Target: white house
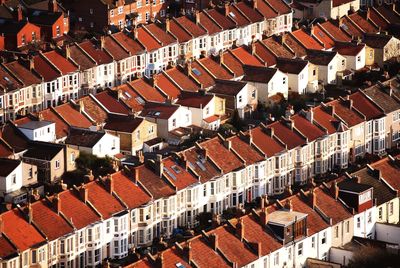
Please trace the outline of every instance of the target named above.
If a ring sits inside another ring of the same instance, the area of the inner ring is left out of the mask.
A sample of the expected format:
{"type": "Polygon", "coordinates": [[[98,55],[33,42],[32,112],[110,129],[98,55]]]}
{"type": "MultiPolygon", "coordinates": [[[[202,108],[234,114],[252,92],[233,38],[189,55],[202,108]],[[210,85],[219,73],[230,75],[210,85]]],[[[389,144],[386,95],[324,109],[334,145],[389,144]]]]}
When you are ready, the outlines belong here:
{"type": "Polygon", "coordinates": [[[179,105],[171,104],[152,103],[148,102],[150,103],[146,103],[145,107],[140,114],[149,121],[157,124],[157,132],[158,136],[167,139],[171,131],[179,128],[186,127],[192,125],[192,111],[179,105]]]}
{"type": "Polygon", "coordinates": [[[226,112],[232,114],[236,109],[238,112],[240,117],[243,118],[252,113],[256,108],[258,100],[258,96],[257,89],[253,86],[247,83],[239,81],[220,80],[216,80],[216,84],[209,92],[214,94],[217,96],[226,100],[226,112]]]}
{"type": "Polygon", "coordinates": [[[265,104],[271,103],[269,98],[279,93],[283,95],[286,99],[288,96],[288,75],[276,68],[261,67],[257,66],[244,65],[244,77],[241,79],[253,86],[257,89],[258,96],[258,100],[265,104]]]}
{"type": "Polygon", "coordinates": [[[279,58],[276,67],[282,72],[288,76],[288,90],[294,92],[298,92],[299,94],[303,94],[307,93],[308,84],[309,80],[308,77],[309,73],[308,70],[309,66],[309,62],[304,60],[298,59],[287,59],[279,58]]]}
{"type": "Polygon", "coordinates": [[[81,152],[83,152],[101,157],[109,156],[111,157],[119,153],[120,153],[120,142],[119,137],[105,132],[93,131],[85,129],[71,128],[68,136],[64,143],[68,145],[67,146],[72,148],[77,149],[81,152]]]}
{"type": "Polygon", "coordinates": [[[34,141],[54,142],[56,140],[55,127],[55,123],[53,122],[42,120],[38,120],[40,121],[30,121],[26,123],[17,126],[18,128],[29,140],[34,141]]]}
{"type": "Polygon", "coordinates": [[[340,55],[344,57],[345,61],[346,69],[351,70],[358,70],[365,67],[366,63],[366,46],[365,44],[343,43],[336,43],[335,49],[340,55]]]}
{"type": "Polygon", "coordinates": [[[324,85],[329,84],[336,84],[337,80],[337,73],[341,71],[345,70],[346,66],[344,58],[336,52],[328,51],[312,50],[308,50],[306,60],[308,60],[312,63],[318,67],[318,78],[324,85]]]}

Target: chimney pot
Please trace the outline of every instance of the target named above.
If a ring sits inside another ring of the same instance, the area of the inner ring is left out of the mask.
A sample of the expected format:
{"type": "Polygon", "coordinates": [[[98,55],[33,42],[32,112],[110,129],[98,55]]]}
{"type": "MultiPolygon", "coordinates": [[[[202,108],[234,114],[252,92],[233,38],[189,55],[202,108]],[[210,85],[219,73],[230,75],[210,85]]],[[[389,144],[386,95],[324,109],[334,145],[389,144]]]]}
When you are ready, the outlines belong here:
{"type": "Polygon", "coordinates": [[[88,190],[84,184],[83,183],[79,189],[79,195],[81,200],[85,203],[88,201],[88,190]]]}
{"type": "Polygon", "coordinates": [[[244,237],[244,223],[242,218],[240,218],[239,217],[238,222],[236,226],[236,232],[241,241],[243,241],[244,237]]]}

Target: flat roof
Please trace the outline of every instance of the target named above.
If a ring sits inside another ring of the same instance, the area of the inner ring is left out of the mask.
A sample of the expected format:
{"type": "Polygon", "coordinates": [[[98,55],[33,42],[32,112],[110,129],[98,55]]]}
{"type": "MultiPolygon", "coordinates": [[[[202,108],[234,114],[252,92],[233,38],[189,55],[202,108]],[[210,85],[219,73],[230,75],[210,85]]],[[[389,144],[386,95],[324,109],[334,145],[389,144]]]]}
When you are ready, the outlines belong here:
{"type": "Polygon", "coordinates": [[[269,219],[268,223],[277,224],[286,226],[298,220],[300,220],[308,216],[307,215],[307,214],[295,211],[283,210],[277,210],[279,211],[275,211],[268,215],[269,219]]]}
{"type": "Polygon", "coordinates": [[[40,128],[51,125],[56,123],[49,121],[41,120],[39,121],[30,121],[24,124],[18,126],[18,128],[30,129],[32,130],[40,128]]]}

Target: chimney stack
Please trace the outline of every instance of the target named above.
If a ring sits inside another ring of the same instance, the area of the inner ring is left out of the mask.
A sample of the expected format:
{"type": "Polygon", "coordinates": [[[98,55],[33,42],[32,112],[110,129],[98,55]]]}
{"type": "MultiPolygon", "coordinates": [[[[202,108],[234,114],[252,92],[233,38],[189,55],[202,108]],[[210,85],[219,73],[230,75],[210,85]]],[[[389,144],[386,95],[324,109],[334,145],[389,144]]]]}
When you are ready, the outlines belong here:
{"type": "Polygon", "coordinates": [[[85,203],[88,201],[88,190],[84,184],[82,183],[81,187],[79,189],[79,195],[81,200],[85,203]]]}
{"type": "Polygon", "coordinates": [[[111,175],[109,174],[108,173],[105,181],[106,190],[111,194],[113,193],[113,180],[111,175]]]}
{"type": "Polygon", "coordinates": [[[232,141],[230,140],[226,140],[224,141],[224,145],[230,152],[232,145],[232,141]]]}
{"type": "Polygon", "coordinates": [[[331,185],[330,190],[331,194],[335,199],[336,200],[338,199],[339,191],[339,186],[338,188],[337,183],[335,180],[331,185]]]}
{"type": "Polygon", "coordinates": [[[211,245],[214,251],[216,251],[218,248],[219,247],[218,242],[218,235],[214,233],[209,236],[210,237],[211,245]]]}
{"type": "Polygon", "coordinates": [[[265,208],[262,208],[260,214],[259,213],[260,217],[259,215],[260,219],[260,224],[264,227],[266,225],[267,225],[269,219],[268,218],[268,213],[267,208],[263,207],[265,208]]]}
{"type": "Polygon", "coordinates": [[[139,180],[140,176],[140,171],[138,167],[134,167],[133,170],[133,178],[135,183],[137,184],[139,180]]]}
{"type": "Polygon", "coordinates": [[[57,12],[58,8],[57,5],[57,1],[55,0],[49,0],[48,5],[48,11],[51,12],[57,12]]]}
{"type": "Polygon", "coordinates": [[[243,242],[244,236],[244,223],[242,218],[240,218],[239,217],[238,222],[236,226],[236,233],[238,236],[241,242],[242,240],[243,242]]]}
{"type": "Polygon", "coordinates": [[[162,160],[162,156],[161,154],[157,154],[155,164],[156,164],[156,168],[155,166],[157,172],[158,172],[159,177],[162,177],[164,165],[162,160]]]}
{"type": "Polygon", "coordinates": [[[230,11],[229,8],[229,3],[225,3],[224,7],[225,9],[225,16],[229,16],[230,11]]]}
{"type": "Polygon", "coordinates": [[[56,194],[54,197],[52,202],[53,208],[58,215],[61,211],[61,201],[59,195],[60,194],[56,194]]]}
{"type": "Polygon", "coordinates": [[[293,209],[292,200],[288,199],[287,199],[285,203],[284,208],[290,211],[294,210],[293,209]]]}
{"type": "Polygon", "coordinates": [[[197,9],[195,13],[196,24],[200,24],[200,13],[197,9]]]}
{"type": "Polygon", "coordinates": [[[168,17],[165,22],[166,28],[166,32],[170,32],[170,20],[168,17]]]}
{"type": "Polygon", "coordinates": [[[27,208],[28,220],[29,224],[31,224],[33,219],[33,213],[32,206],[30,201],[28,201],[27,208]]]}
{"type": "Polygon", "coordinates": [[[257,0],[253,0],[253,9],[257,9],[258,7],[258,5],[257,0]]]}
{"type": "Polygon", "coordinates": [[[22,21],[23,17],[22,6],[20,5],[18,5],[17,10],[17,19],[18,23],[20,21],[22,21]]]}
{"type": "Polygon", "coordinates": [[[316,205],[316,195],[315,190],[314,188],[310,190],[309,193],[308,197],[309,199],[309,205],[314,209],[316,205]]]}
{"type": "Polygon", "coordinates": [[[4,232],[5,227],[4,229],[4,223],[1,213],[0,216],[0,238],[4,232]]]}

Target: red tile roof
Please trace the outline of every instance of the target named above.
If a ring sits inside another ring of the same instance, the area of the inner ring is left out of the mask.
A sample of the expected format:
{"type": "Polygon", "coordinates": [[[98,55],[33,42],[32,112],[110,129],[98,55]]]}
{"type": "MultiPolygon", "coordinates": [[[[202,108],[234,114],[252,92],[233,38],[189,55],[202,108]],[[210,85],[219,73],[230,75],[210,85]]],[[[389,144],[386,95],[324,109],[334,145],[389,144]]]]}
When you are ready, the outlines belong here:
{"type": "Polygon", "coordinates": [[[378,118],[384,116],[384,112],[369,98],[366,96],[361,92],[357,92],[350,95],[349,98],[353,101],[353,105],[355,109],[356,109],[364,115],[365,115],[367,120],[370,120],[378,118]]]}
{"type": "Polygon", "coordinates": [[[4,232],[6,235],[18,249],[21,253],[22,252],[32,247],[42,244],[46,242],[44,237],[36,230],[34,226],[30,224],[25,220],[25,216],[17,209],[14,209],[1,214],[1,216],[4,226],[4,232]]]}
{"type": "MultiPolygon", "coordinates": [[[[329,226],[316,211],[314,211],[299,195],[295,195],[290,198],[289,198],[292,202],[294,212],[295,211],[297,211],[303,213],[308,214],[307,219],[308,236],[312,235],[325,229],[329,227],[329,226]]],[[[283,200],[282,203],[284,203],[283,200]]]]}
{"type": "Polygon", "coordinates": [[[276,65],[277,61],[277,57],[272,51],[267,48],[267,46],[260,41],[257,41],[254,45],[256,50],[255,54],[260,58],[261,58],[265,65],[266,66],[272,66],[276,65]]]}
{"type": "Polygon", "coordinates": [[[57,69],[55,68],[42,57],[42,55],[37,55],[33,57],[34,64],[34,68],[37,73],[44,78],[44,82],[48,82],[56,79],[61,76],[61,75],[57,69]]]}
{"type": "Polygon", "coordinates": [[[25,86],[37,84],[41,84],[41,78],[36,75],[28,69],[23,66],[22,64],[17,61],[13,61],[8,63],[4,63],[4,67],[5,65],[12,73],[18,77],[18,79],[22,81],[25,86]]]}
{"type": "Polygon", "coordinates": [[[252,140],[255,145],[267,155],[267,157],[271,157],[278,153],[279,153],[285,150],[285,148],[281,143],[276,140],[272,138],[263,131],[261,127],[257,127],[251,130],[252,140]]]}
{"type": "Polygon", "coordinates": [[[228,173],[237,169],[243,166],[243,162],[231,151],[226,148],[218,137],[217,137],[201,143],[200,146],[206,150],[209,157],[216,163],[218,167],[222,169],[224,173],[228,173]]]}
{"type": "Polygon", "coordinates": [[[172,184],[176,186],[177,190],[181,190],[186,188],[189,186],[194,184],[198,182],[198,179],[195,177],[185,169],[185,167],[180,166],[180,164],[170,157],[163,159],[162,161],[164,165],[164,169],[163,176],[167,177],[172,184]]]}
{"type": "MultiPolygon", "coordinates": [[[[336,45],[335,49],[339,54],[343,55],[356,56],[365,48],[365,44],[361,44],[347,43],[337,42],[336,45]]],[[[364,51],[363,53],[365,53],[364,51]]]]}
{"type": "MultiPolygon", "coordinates": [[[[347,42],[351,41],[351,37],[344,32],[335,24],[331,21],[327,21],[321,24],[320,24],[335,40],[336,41],[340,41],[347,42]]],[[[317,35],[316,35],[317,37],[319,36],[317,35]]]]}
{"type": "Polygon", "coordinates": [[[195,61],[191,63],[191,74],[190,72],[191,77],[198,81],[201,84],[203,88],[208,88],[214,85],[215,85],[215,81],[213,77],[203,68],[204,67],[197,62],[199,61],[195,61]]]}
{"type": "Polygon", "coordinates": [[[372,22],[374,22],[377,26],[381,28],[381,30],[385,30],[389,27],[390,23],[385,17],[381,14],[373,7],[369,7],[367,12],[369,13],[368,15],[372,22]]]}
{"type": "Polygon", "coordinates": [[[14,246],[8,239],[3,236],[0,236],[0,258],[4,260],[6,260],[8,256],[16,254],[18,254],[17,250],[14,246]]]}
{"type": "MultiPolygon", "coordinates": [[[[266,256],[282,247],[282,244],[274,238],[273,234],[269,233],[265,227],[261,223],[259,217],[251,214],[241,217],[242,223],[243,228],[244,226],[244,237],[248,242],[253,243],[261,243],[261,252],[262,256],[266,256]]],[[[231,221],[235,225],[238,223],[237,218],[231,221]]]]}
{"type": "Polygon", "coordinates": [[[69,132],[69,125],[63,120],[62,119],[59,114],[55,113],[54,110],[50,109],[47,109],[40,112],[39,112],[43,118],[44,120],[53,122],[55,123],[56,135],[57,139],[63,138],[67,136],[69,132]]]}
{"type": "Polygon", "coordinates": [[[110,36],[105,36],[104,39],[104,47],[111,55],[117,61],[125,59],[129,57],[129,51],[122,46],[121,46],[119,42],[118,42],[110,36]]]}
{"type": "Polygon", "coordinates": [[[186,91],[190,91],[195,92],[199,90],[200,88],[201,87],[179,69],[177,68],[172,68],[165,71],[165,72],[179,87],[186,91]]]}
{"type": "Polygon", "coordinates": [[[170,30],[173,35],[178,39],[179,43],[184,43],[190,41],[192,38],[191,34],[184,29],[175,19],[171,19],[170,22],[170,30]]]}
{"type": "Polygon", "coordinates": [[[23,87],[23,85],[20,81],[16,79],[11,75],[10,74],[8,70],[7,70],[2,66],[0,66],[0,77],[3,79],[0,79],[0,82],[1,94],[3,94],[6,92],[13,91],[15,90],[23,87]]]}
{"type": "Polygon", "coordinates": [[[355,111],[353,109],[349,109],[345,104],[337,100],[334,101],[330,102],[329,101],[328,105],[335,107],[335,114],[341,118],[346,124],[347,126],[351,127],[359,124],[365,121],[363,117],[355,111]]]}
{"type": "Polygon", "coordinates": [[[229,17],[227,17],[223,14],[215,9],[210,9],[208,10],[202,11],[205,12],[220,26],[225,30],[232,29],[236,28],[236,23],[229,17]]]}
{"type": "Polygon", "coordinates": [[[142,111],[144,107],[145,101],[142,97],[127,84],[126,83],[119,86],[113,88],[113,90],[118,92],[121,91],[120,97],[120,101],[121,101],[134,112],[138,112],[142,111]]]}
{"type": "Polygon", "coordinates": [[[241,13],[236,7],[235,5],[228,5],[230,6],[225,7],[229,9],[229,15],[232,19],[232,20],[236,22],[237,26],[242,27],[246,26],[250,24],[250,21],[244,16],[241,13]]]}
{"type": "MultiPolygon", "coordinates": [[[[96,214],[94,210],[80,200],[78,196],[73,192],[76,190],[66,190],[66,191],[59,193],[59,198],[61,202],[61,211],[66,217],[66,218],[71,220],[73,224],[78,230],[83,228],[87,226],[100,220],[100,217],[96,214]]],[[[56,197],[53,197],[52,202],[54,203],[56,197]]]]}
{"type": "Polygon", "coordinates": [[[333,7],[338,7],[338,6],[346,4],[351,2],[354,0],[333,0],[332,3],[333,7]]]}
{"type": "Polygon", "coordinates": [[[316,122],[323,127],[327,129],[329,134],[332,134],[336,132],[337,130],[337,126],[339,122],[339,120],[327,112],[320,106],[313,108],[313,117],[316,122]]]}
{"type": "Polygon", "coordinates": [[[129,51],[130,51],[131,55],[135,55],[144,53],[145,49],[137,40],[135,40],[129,36],[122,32],[118,32],[114,34],[113,33],[112,38],[113,38],[119,42],[123,47],[129,51]]]}
{"type": "Polygon", "coordinates": [[[195,171],[200,177],[200,181],[203,183],[220,176],[221,174],[220,170],[208,159],[201,160],[200,157],[204,152],[200,149],[196,147],[191,148],[181,152],[180,154],[184,156],[189,163],[189,167],[195,171]]]}
{"type": "Polygon", "coordinates": [[[145,27],[140,27],[137,29],[138,33],[138,41],[145,47],[148,52],[162,48],[161,44],[150,34],[143,28],[145,27]]]}
{"type": "Polygon", "coordinates": [[[163,257],[162,260],[162,266],[160,267],[171,267],[169,268],[180,267],[176,264],[180,263],[183,267],[191,267],[191,266],[186,260],[183,255],[183,252],[175,246],[172,247],[160,253],[163,257]]]}
{"type": "Polygon", "coordinates": [[[157,82],[156,87],[160,90],[167,96],[173,99],[177,99],[180,94],[181,94],[181,90],[166,73],[163,72],[161,73],[153,76],[153,79],[157,79],[157,82]]]}
{"type": "Polygon", "coordinates": [[[272,37],[262,40],[262,42],[277,56],[283,58],[293,58],[294,56],[294,54],[286,48],[283,44],[278,42],[272,37]]]}
{"type": "Polygon", "coordinates": [[[166,46],[172,44],[177,43],[177,41],[171,34],[167,32],[155,23],[151,23],[144,26],[144,28],[148,31],[164,46],[166,46]]]}
{"type": "Polygon", "coordinates": [[[259,257],[255,254],[241,241],[232,233],[234,231],[229,227],[224,226],[216,229],[208,233],[209,235],[213,234],[217,234],[218,244],[218,248],[231,262],[235,262],[240,267],[246,266],[248,264],[255,261],[259,257]]]}
{"type": "Polygon", "coordinates": [[[345,17],[340,18],[340,28],[347,33],[354,37],[358,37],[360,38],[362,37],[364,33],[363,30],[358,27],[348,16],[343,16],[345,17]]]}
{"type": "Polygon", "coordinates": [[[226,267],[226,268],[230,267],[221,255],[220,255],[211,248],[205,238],[199,236],[189,241],[191,242],[190,243],[193,261],[200,267],[219,267],[221,268],[226,267]]]}
{"type": "Polygon", "coordinates": [[[119,114],[128,115],[130,111],[129,110],[122,102],[118,100],[117,94],[107,90],[104,91],[95,95],[94,98],[102,105],[111,113],[115,113],[119,114]]]}
{"type": "Polygon", "coordinates": [[[288,33],[284,35],[284,37],[285,45],[289,47],[295,54],[298,57],[304,57],[307,55],[307,51],[303,44],[298,41],[292,34],[288,33]]]}
{"type": "Polygon", "coordinates": [[[244,2],[239,2],[234,5],[234,6],[243,13],[246,18],[253,23],[263,21],[264,19],[263,15],[256,9],[250,6],[248,3],[244,2]]]}
{"type": "Polygon", "coordinates": [[[67,103],[67,104],[60,105],[53,108],[67,123],[71,126],[82,128],[88,128],[92,126],[93,125],[91,121],[84,115],[74,108],[72,104],[71,103],[67,103]]]}
{"type": "Polygon", "coordinates": [[[146,204],[151,201],[151,196],[130,178],[123,172],[119,171],[111,175],[113,182],[113,187],[114,191],[130,209],[139,207],[146,204]]]}
{"type": "Polygon", "coordinates": [[[243,139],[246,137],[242,137],[236,136],[236,135],[226,140],[230,140],[232,143],[232,148],[245,162],[246,160],[246,165],[250,165],[264,160],[265,159],[261,153],[247,142],[243,139]]]}
{"type": "Polygon", "coordinates": [[[222,65],[211,58],[209,57],[207,57],[199,60],[200,64],[208,70],[212,75],[218,79],[224,79],[229,80],[233,78],[233,75],[222,65]]]}
{"type": "Polygon", "coordinates": [[[319,24],[318,24],[311,26],[313,27],[312,30],[313,34],[317,39],[323,43],[325,48],[328,49],[329,49],[335,46],[335,40],[330,37],[319,24]]]}
{"type": "Polygon", "coordinates": [[[238,58],[236,58],[230,50],[223,52],[223,60],[222,58],[223,63],[222,64],[227,67],[230,71],[234,73],[235,77],[239,77],[243,75],[244,74],[243,65],[238,58]]]}
{"type": "Polygon", "coordinates": [[[322,50],[324,47],[312,36],[311,36],[307,33],[306,33],[304,29],[300,29],[293,32],[292,33],[297,39],[299,41],[308,49],[317,50],[322,50]]]}
{"type": "Polygon", "coordinates": [[[98,182],[90,182],[83,186],[87,189],[88,199],[90,202],[102,216],[103,219],[107,219],[111,217],[115,214],[119,212],[126,210],[119,201],[110,193],[98,182]]]}
{"type": "Polygon", "coordinates": [[[279,140],[286,144],[288,149],[290,150],[299,146],[301,146],[306,143],[306,142],[305,138],[295,131],[295,129],[290,129],[285,123],[281,121],[278,121],[268,125],[268,128],[273,129],[274,135],[279,138],[279,140]]]}
{"type": "Polygon", "coordinates": [[[259,66],[263,66],[263,64],[260,60],[250,53],[243,47],[239,47],[235,49],[233,49],[231,50],[232,54],[243,64],[250,65],[259,66]]]}
{"type": "MultiPolygon", "coordinates": [[[[38,201],[31,204],[32,214],[34,223],[38,225],[38,226],[44,233],[50,241],[57,239],[67,234],[73,233],[74,230],[63,217],[55,212],[52,208],[50,203],[47,200],[43,199],[38,201]]],[[[27,208],[25,208],[27,214],[28,213],[27,208]]]]}
{"type": "Polygon", "coordinates": [[[44,55],[52,64],[56,66],[58,70],[60,70],[63,75],[64,75],[78,71],[78,67],[73,64],[73,63],[62,56],[58,53],[55,51],[54,50],[44,53],[44,55]]]}
{"type": "Polygon", "coordinates": [[[222,27],[221,27],[214,21],[203,11],[204,12],[200,12],[199,17],[200,15],[200,23],[207,31],[209,35],[212,35],[218,33],[222,31],[222,27]]]}
{"type": "Polygon", "coordinates": [[[257,10],[267,19],[277,18],[278,12],[273,8],[272,8],[268,1],[260,0],[255,0],[253,1],[257,1],[257,10]]]}
{"type": "Polygon", "coordinates": [[[312,123],[304,117],[298,114],[291,117],[293,121],[296,129],[300,131],[304,136],[308,138],[308,141],[313,141],[319,138],[324,136],[326,134],[324,130],[312,123]]]}
{"type": "Polygon", "coordinates": [[[96,61],[98,65],[111,63],[114,59],[98,44],[97,44],[93,41],[88,40],[81,43],[79,45],[86,53],[90,55],[90,57],[96,61]]]}
{"type": "Polygon", "coordinates": [[[399,13],[395,10],[393,9],[394,5],[385,5],[385,4],[383,5],[374,7],[384,18],[392,24],[399,24],[400,22],[400,17],[399,13]]]}
{"type": "Polygon", "coordinates": [[[149,167],[147,167],[143,165],[136,168],[139,172],[139,180],[140,184],[144,186],[151,194],[155,201],[156,200],[161,198],[165,198],[170,196],[176,194],[175,188],[163,178],[162,178],[152,170],[151,171],[149,167]]]}
{"type": "Polygon", "coordinates": [[[181,95],[179,99],[176,103],[183,106],[190,107],[199,108],[203,108],[210,103],[211,100],[213,100],[214,96],[209,94],[193,93],[185,93],[181,95]]]}
{"type": "Polygon", "coordinates": [[[85,96],[76,101],[81,105],[83,105],[84,111],[89,117],[97,123],[103,123],[107,120],[108,116],[106,111],[90,96],[85,96]]]}
{"type": "Polygon", "coordinates": [[[155,102],[159,102],[161,103],[165,102],[166,98],[155,88],[146,82],[143,78],[140,78],[128,83],[130,87],[144,99],[147,101],[155,102]]]}
{"type": "Polygon", "coordinates": [[[197,24],[185,16],[181,16],[176,18],[177,23],[181,26],[195,38],[206,35],[207,33],[207,32],[202,26],[197,24]]]}
{"type": "MultiPolygon", "coordinates": [[[[371,164],[370,164],[372,168],[380,171],[381,172],[381,176],[390,186],[396,190],[400,191],[400,168],[398,164],[398,160],[392,161],[387,157],[371,164]]],[[[398,158],[398,156],[395,157],[398,158]]]]}
{"type": "Polygon", "coordinates": [[[366,19],[365,18],[365,17],[358,13],[354,13],[350,15],[349,14],[350,19],[362,29],[366,32],[372,32],[370,33],[377,32],[378,32],[378,28],[370,21],[366,19]]]}
{"type": "Polygon", "coordinates": [[[273,1],[269,0],[268,3],[281,15],[285,14],[292,13],[292,10],[288,4],[283,0],[279,0],[273,1]]]}
{"type": "Polygon", "coordinates": [[[334,225],[340,222],[348,219],[352,217],[352,215],[347,209],[340,201],[336,200],[328,193],[326,188],[325,190],[320,187],[316,188],[315,187],[314,193],[316,196],[316,204],[318,208],[322,210],[322,212],[330,218],[332,219],[332,224],[334,225]]]}

